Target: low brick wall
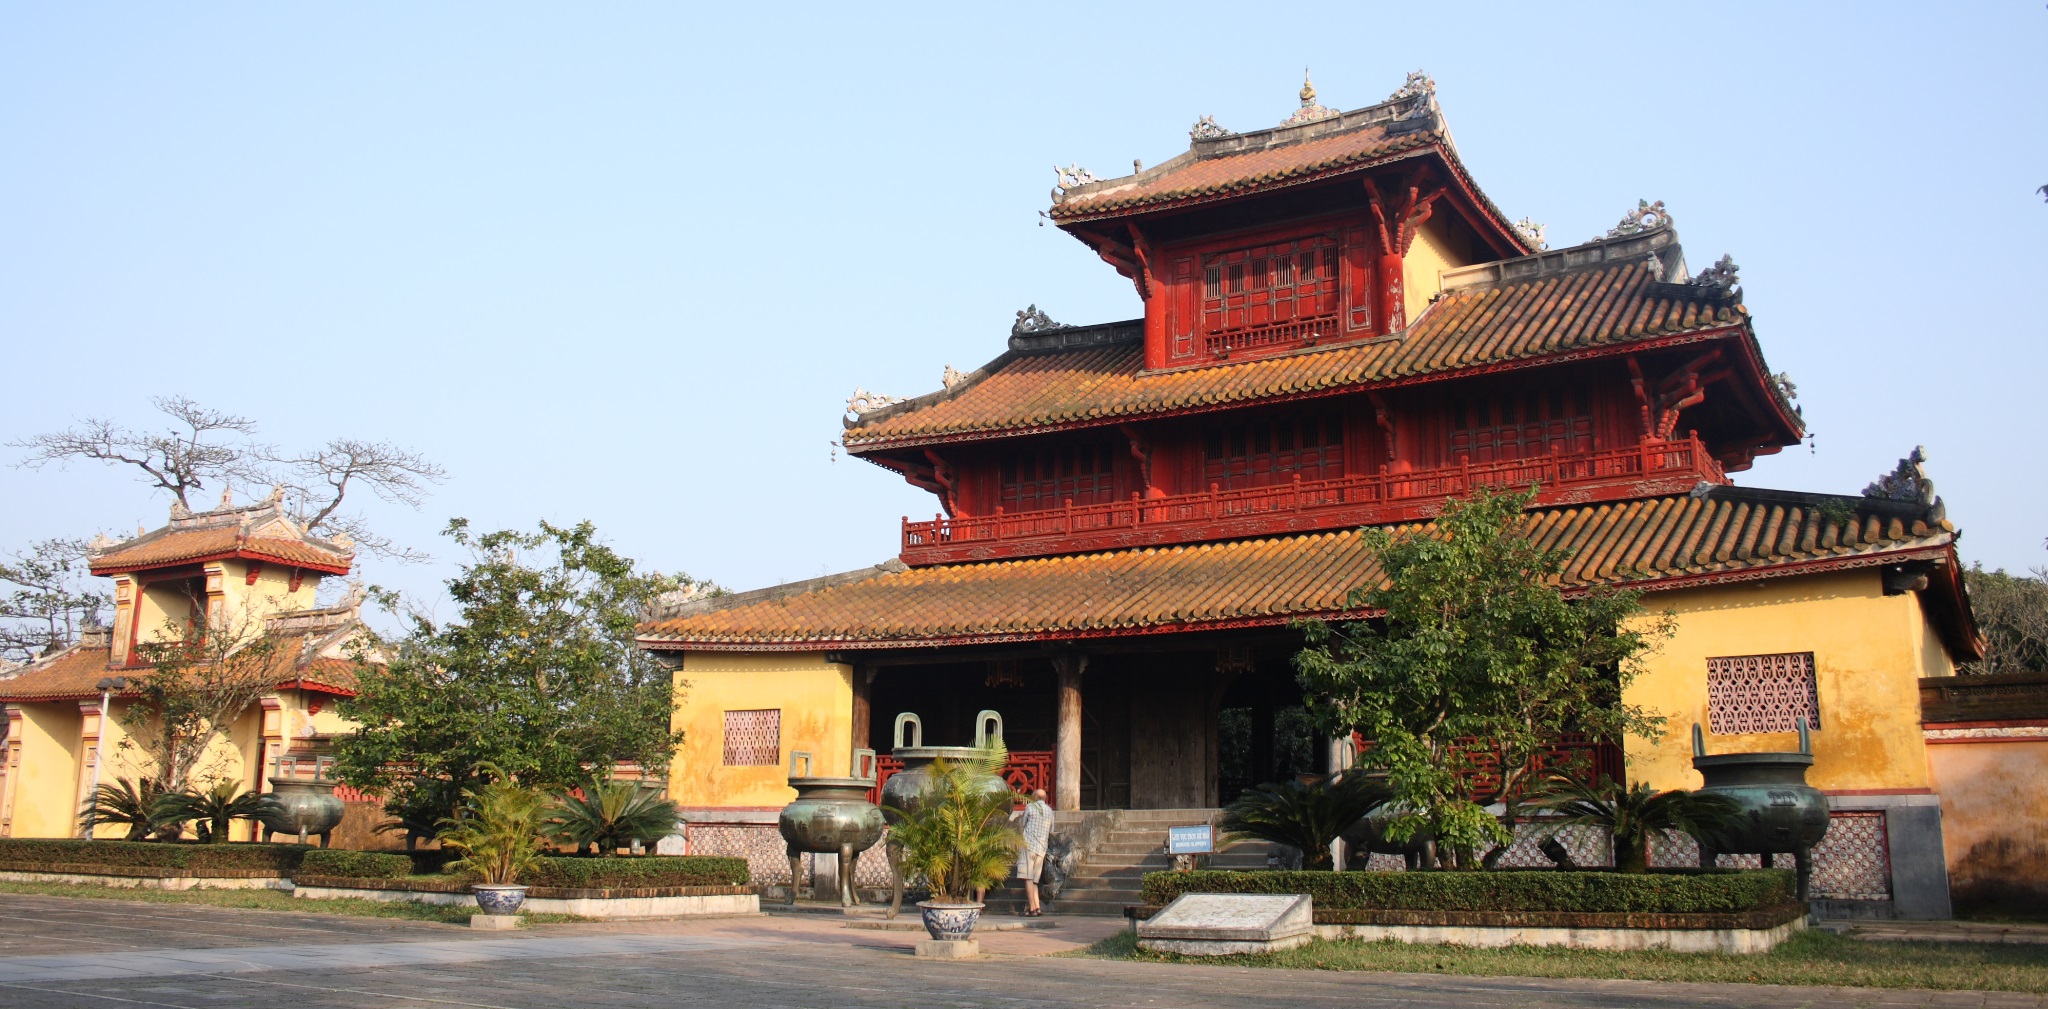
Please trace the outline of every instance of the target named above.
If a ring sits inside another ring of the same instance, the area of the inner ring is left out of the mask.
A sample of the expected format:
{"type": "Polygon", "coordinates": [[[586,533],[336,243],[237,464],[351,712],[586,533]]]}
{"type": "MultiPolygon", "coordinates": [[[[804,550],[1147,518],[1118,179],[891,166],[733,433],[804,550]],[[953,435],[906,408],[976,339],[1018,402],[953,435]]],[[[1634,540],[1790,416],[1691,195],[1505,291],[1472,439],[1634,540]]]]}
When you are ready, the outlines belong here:
{"type": "MultiPolygon", "coordinates": [[[[1738,913],[1661,913],[1507,912],[1314,909],[1317,936],[1327,939],[1392,940],[1421,944],[1452,944],[1480,947],[1523,945],[1615,950],[1661,949],[1679,952],[1744,954],[1766,952],[1809,925],[1809,914],[1805,905],[1795,904],[1738,913]]],[[[1134,924],[1162,910],[1159,906],[1133,906],[1125,911],[1134,924]]]]}
{"type": "Polygon", "coordinates": [[[190,869],[38,863],[34,864],[0,863],[0,881],[95,885],[125,888],[174,890],[205,889],[292,889],[292,881],[270,869],[190,869]]]}
{"type": "MultiPolygon", "coordinates": [[[[615,888],[530,887],[523,910],[535,913],[556,913],[603,919],[687,917],[759,913],[759,896],[754,886],[702,886],[615,888]]],[[[297,881],[296,896],[314,899],[354,898],[387,901],[407,901],[442,906],[470,906],[475,902],[466,880],[372,879],[317,876],[301,876],[297,881]]]]}

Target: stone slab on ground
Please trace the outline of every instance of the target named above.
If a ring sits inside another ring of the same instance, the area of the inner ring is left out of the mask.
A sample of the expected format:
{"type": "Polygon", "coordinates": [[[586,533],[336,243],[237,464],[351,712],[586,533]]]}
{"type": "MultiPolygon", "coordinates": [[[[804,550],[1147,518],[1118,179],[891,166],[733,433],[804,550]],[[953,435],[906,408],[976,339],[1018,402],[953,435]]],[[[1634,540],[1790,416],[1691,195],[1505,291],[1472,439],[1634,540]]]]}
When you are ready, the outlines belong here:
{"type": "Polygon", "coordinates": [[[974,958],[979,955],[979,946],[975,940],[944,940],[922,939],[915,944],[915,955],[928,958],[953,960],[974,958]]]}
{"type": "Polygon", "coordinates": [[[1185,893],[1158,913],[1138,925],[1139,946],[1147,950],[1204,956],[1226,955],[1281,950],[1305,944],[1316,935],[1310,895],[1222,894],[1185,893]]]}
{"type": "Polygon", "coordinates": [[[518,914],[504,915],[480,913],[471,915],[469,919],[469,927],[473,929],[486,930],[513,930],[521,927],[522,919],[518,914]]]}

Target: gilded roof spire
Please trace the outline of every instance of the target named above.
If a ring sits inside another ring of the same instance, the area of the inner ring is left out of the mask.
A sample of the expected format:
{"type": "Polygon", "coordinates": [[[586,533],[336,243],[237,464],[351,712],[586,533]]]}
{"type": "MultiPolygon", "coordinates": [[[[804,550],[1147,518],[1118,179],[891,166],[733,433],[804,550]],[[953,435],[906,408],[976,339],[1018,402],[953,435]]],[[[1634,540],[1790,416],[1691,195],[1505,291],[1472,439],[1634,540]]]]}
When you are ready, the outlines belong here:
{"type": "Polygon", "coordinates": [[[1300,125],[1334,117],[1340,114],[1336,110],[1324,107],[1316,102],[1316,92],[1309,74],[1309,69],[1304,67],[1304,84],[1299,93],[1301,103],[1299,108],[1279,125],[1283,127],[1300,125]]]}
{"type": "Polygon", "coordinates": [[[1304,106],[1312,105],[1315,101],[1316,93],[1310,74],[1309,68],[1305,66],[1304,71],[1304,84],[1299,93],[1299,98],[1304,106]]]}

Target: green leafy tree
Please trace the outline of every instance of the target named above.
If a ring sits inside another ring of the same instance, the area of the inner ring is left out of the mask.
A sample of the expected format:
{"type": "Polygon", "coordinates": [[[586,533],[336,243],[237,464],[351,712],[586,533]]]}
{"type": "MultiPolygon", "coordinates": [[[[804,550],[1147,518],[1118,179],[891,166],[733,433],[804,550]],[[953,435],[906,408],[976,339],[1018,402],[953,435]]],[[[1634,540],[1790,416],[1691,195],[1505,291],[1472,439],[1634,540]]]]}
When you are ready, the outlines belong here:
{"type": "MultiPolygon", "coordinates": [[[[119,745],[140,750],[154,763],[157,778],[166,793],[183,793],[214,741],[227,733],[241,716],[290,675],[294,653],[256,617],[210,619],[204,600],[193,598],[189,625],[166,625],[149,642],[138,645],[138,653],[150,664],[147,671],[129,678],[134,701],[113,711],[128,735],[119,745]]],[[[264,608],[252,601],[247,610],[253,612],[264,608]]],[[[217,750],[209,764],[220,759],[217,750]]]]}
{"type": "Polygon", "coordinates": [[[677,578],[635,571],[634,563],[602,543],[590,522],[563,528],[542,521],[537,532],[500,531],[477,535],[459,518],[445,532],[471,555],[447,588],[461,612],[446,623],[418,611],[405,616],[407,634],[387,650],[388,664],[358,663],[359,693],[340,707],[360,728],[338,741],[336,775],[346,783],[383,792],[387,812],[417,821],[451,816],[487,763],[536,788],[565,788],[622,759],[636,761],[654,777],[664,776],[681,733],[670,728],[676,700],[670,671],[634,645],[634,627],[650,600],[685,583],[677,578]]]}
{"type": "Polygon", "coordinates": [[[1435,833],[1440,859],[1464,866],[1480,848],[1510,844],[1521,798],[1534,782],[1543,750],[1574,731],[1611,742],[1654,731],[1663,719],[1622,701],[1622,690],[1638,672],[1641,659],[1670,633],[1673,617],[1644,614],[1636,593],[1600,588],[1568,599],[1559,586],[1567,552],[1543,548],[1525,536],[1523,512],[1536,492],[1498,493],[1481,488],[1465,499],[1451,499],[1431,528],[1398,534],[1371,528],[1362,533],[1377,559],[1382,582],[1354,590],[1349,601],[1381,616],[1343,624],[1302,622],[1307,645],[1295,658],[1312,716],[1324,731],[1345,737],[1355,730],[1372,742],[1359,757],[1363,767],[1381,769],[1404,813],[1390,823],[1387,835],[1398,842],[1427,827],[1435,833]],[[1505,811],[1496,818],[1476,801],[1474,772],[1487,764],[1497,769],[1505,811]]]}

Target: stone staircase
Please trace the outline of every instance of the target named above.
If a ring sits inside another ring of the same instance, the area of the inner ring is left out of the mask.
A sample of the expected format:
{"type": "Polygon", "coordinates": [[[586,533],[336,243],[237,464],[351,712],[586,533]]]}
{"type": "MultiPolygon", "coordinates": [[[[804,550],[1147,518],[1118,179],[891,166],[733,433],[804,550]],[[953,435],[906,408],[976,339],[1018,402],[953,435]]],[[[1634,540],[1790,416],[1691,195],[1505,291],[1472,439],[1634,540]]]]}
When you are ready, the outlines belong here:
{"type": "MultiPolygon", "coordinates": [[[[1173,869],[1173,859],[1164,851],[1168,826],[1218,822],[1220,809],[1196,809],[1120,810],[1117,824],[1094,846],[1080,853],[1077,866],[1056,900],[1045,902],[1047,913],[1118,916],[1129,906],[1141,903],[1140,891],[1145,873],[1173,869]]],[[[1222,869],[1266,869],[1271,846],[1263,842],[1246,842],[1230,846],[1209,857],[1208,867],[1222,869]]],[[[1022,883],[1013,879],[1000,889],[990,891],[986,898],[991,913],[1016,914],[1026,906],[1022,883]]]]}

